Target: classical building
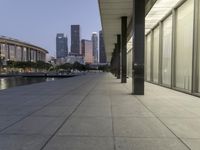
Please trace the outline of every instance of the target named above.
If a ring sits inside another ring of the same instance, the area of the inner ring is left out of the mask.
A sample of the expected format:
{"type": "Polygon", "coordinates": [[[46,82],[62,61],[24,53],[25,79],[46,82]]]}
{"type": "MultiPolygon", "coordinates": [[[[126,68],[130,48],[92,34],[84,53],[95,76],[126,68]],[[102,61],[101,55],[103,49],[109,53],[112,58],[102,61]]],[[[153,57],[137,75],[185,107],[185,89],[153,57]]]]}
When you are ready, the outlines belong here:
{"type": "Polygon", "coordinates": [[[34,62],[39,61],[46,61],[46,55],[48,52],[48,51],[40,47],[21,41],[3,36],[1,36],[0,39],[0,54],[1,62],[12,61],[30,61],[34,62]]]}

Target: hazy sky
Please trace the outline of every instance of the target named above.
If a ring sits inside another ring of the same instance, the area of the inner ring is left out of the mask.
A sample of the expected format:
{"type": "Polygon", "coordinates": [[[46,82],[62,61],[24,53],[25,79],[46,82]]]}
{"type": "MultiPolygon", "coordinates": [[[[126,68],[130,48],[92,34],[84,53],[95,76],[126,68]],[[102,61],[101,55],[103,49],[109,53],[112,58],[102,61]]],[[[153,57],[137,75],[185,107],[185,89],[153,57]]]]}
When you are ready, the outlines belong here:
{"type": "Polygon", "coordinates": [[[51,55],[55,55],[55,51],[56,43],[55,41],[57,33],[63,33],[67,34],[68,40],[68,46],[70,50],[70,24],[81,24],[81,38],[90,39],[92,32],[98,32],[101,28],[98,4],[98,0],[0,0],[0,35],[2,35],[14,38],[31,43],[44,48],[49,51],[51,55]]]}

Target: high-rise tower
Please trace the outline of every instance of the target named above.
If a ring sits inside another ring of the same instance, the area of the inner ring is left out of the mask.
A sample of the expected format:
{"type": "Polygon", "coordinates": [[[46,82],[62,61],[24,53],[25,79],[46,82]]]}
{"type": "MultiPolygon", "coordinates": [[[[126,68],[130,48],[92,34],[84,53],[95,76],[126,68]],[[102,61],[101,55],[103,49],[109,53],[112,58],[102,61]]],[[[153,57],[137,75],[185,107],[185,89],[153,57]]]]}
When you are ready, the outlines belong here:
{"type": "Polygon", "coordinates": [[[105,50],[104,40],[103,36],[103,32],[101,31],[99,31],[99,52],[100,56],[99,61],[101,63],[107,63],[107,60],[105,50]]]}
{"type": "Polygon", "coordinates": [[[80,54],[80,25],[71,25],[71,53],[76,54],[80,54]]]}
{"type": "Polygon", "coordinates": [[[56,57],[59,58],[63,58],[67,56],[68,54],[68,41],[67,37],[65,37],[63,33],[58,33],[56,37],[56,57]]]}
{"type": "Polygon", "coordinates": [[[98,36],[96,32],[94,32],[92,33],[92,37],[91,41],[92,39],[93,49],[94,63],[98,63],[98,36]]]}

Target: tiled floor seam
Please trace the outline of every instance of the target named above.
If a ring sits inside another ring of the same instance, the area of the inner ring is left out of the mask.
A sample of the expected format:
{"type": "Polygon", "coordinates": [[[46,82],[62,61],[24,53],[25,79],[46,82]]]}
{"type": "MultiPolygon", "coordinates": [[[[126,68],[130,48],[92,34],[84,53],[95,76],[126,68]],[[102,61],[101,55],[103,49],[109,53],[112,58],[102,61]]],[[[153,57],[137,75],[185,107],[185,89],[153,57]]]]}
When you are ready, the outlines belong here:
{"type": "MultiPolygon", "coordinates": [[[[116,150],[116,140],[114,130],[114,121],[113,110],[112,105],[113,107],[110,93],[109,91],[109,97],[111,105],[110,106],[111,110],[110,108],[111,112],[112,126],[113,142],[113,146],[114,150],[116,150]]],[[[109,89],[110,91],[110,88],[109,89]]]]}
{"type": "Polygon", "coordinates": [[[163,122],[153,111],[151,111],[151,108],[150,110],[136,95],[135,98],[148,110],[150,111],[148,112],[150,112],[154,115],[156,119],[157,119],[171,132],[184,146],[189,150],[191,150],[191,148],[179,137],[163,122]]]}
{"type": "Polygon", "coordinates": [[[95,84],[92,88],[91,88],[89,92],[83,97],[81,101],[74,109],[65,119],[61,124],[56,130],[47,140],[44,144],[40,149],[41,150],[43,150],[48,144],[55,136],[58,132],[63,126],[72,116],[78,109],[81,104],[83,103],[86,98],[96,86],[98,82],[97,80],[95,84]]]}
{"type": "Polygon", "coordinates": [[[73,89],[72,89],[68,91],[63,95],[55,99],[43,106],[44,107],[38,108],[38,109],[23,117],[15,122],[4,128],[0,130],[0,134],[7,129],[13,126],[19,122],[27,118],[37,112],[41,110],[50,105],[56,101],[67,95],[69,93],[79,88],[81,88],[79,87],[87,83],[87,81],[78,86],[73,89]]]}

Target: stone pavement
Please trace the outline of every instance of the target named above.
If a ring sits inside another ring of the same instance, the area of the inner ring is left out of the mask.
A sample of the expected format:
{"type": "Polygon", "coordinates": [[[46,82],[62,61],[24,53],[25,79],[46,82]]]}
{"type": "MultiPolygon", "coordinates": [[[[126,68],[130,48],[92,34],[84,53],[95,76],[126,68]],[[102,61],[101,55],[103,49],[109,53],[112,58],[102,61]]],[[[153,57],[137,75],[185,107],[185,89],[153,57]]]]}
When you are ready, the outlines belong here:
{"type": "Polygon", "coordinates": [[[145,96],[136,96],[130,95],[130,84],[122,84],[109,73],[91,73],[86,75],[70,78],[18,87],[0,91],[0,150],[186,150],[190,149],[195,150],[200,150],[200,98],[199,98],[158,86],[152,84],[146,83],[145,90],[145,96]]]}

